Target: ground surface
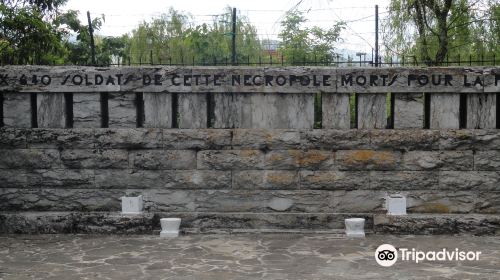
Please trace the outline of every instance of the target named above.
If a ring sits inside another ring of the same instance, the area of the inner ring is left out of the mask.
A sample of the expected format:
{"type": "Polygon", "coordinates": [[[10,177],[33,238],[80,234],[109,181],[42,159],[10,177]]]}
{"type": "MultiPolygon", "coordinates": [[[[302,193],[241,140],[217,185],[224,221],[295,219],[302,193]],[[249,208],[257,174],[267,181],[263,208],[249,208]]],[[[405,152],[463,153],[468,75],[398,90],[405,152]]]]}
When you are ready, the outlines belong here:
{"type": "Polygon", "coordinates": [[[190,235],[172,239],[164,239],[154,236],[78,235],[16,235],[0,236],[0,279],[500,279],[500,236],[481,237],[463,236],[406,236],[402,237],[371,235],[364,239],[347,239],[341,236],[328,235],[268,234],[247,234],[243,235],[190,235]],[[442,248],[481,251],[480,261],[449,261],[414,263],[399,261],[393,266],[388,268],[379,266],[374,259],[375,248],[384,243],[388,243],[398,247],[415,248],[421,250],[438,250],[442,248]]]}

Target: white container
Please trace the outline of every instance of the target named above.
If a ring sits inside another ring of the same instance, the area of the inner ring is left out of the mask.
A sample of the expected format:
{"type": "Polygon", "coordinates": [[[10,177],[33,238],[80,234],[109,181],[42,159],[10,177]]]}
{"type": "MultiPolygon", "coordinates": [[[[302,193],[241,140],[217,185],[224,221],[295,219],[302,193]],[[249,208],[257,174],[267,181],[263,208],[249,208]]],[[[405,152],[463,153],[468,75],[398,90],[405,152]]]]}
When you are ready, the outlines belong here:
{"type": "Polygon", "coordinates": [[[405,215],[407,214],[406,209],[406,198],[402,195],[398,194],[395,194],[387,196],[386,200],[386,204],[387,214],[390,215],[405,215]]]}
{"type": "Polygon", "coordinates": [[[349,219],[345,219],[345,225],[346,235],[347,237],[364,238],[365,236],[364,228],[365,220],[364,218],[347,218],[349,219]]]}
{"type": "Polygon", "coordinates": [[[162,229],[160,233],[160,237],[178,237],[179,235],[179,229],[181,221],[181,219],[179,218],[161,218],[160,221],[161,227],[162,229]]]}
{"type": "Polygon", "coordinates": [[[121,197],[122,201],[122,213],[125,214],[141,214],[143,210],[143,197],[144,196],[140,195],[136,197],[121,197]]]}

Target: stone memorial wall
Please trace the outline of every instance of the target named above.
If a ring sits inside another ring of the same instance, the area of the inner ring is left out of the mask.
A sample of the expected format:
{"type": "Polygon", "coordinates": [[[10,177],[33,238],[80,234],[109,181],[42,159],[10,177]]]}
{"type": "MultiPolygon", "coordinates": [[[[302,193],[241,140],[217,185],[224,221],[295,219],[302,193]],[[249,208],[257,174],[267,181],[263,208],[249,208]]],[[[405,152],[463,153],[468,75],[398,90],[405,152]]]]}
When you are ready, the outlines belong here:
{"type": "Polygon", "coordinates": [[[117,67],[0,67],[1,114],[0,145],[0,232],[21,233],[58,232],[103,232],[134,233],[159,231],[159,217],[183,217],[181,228],[186,232],[293,231],[332,232],[343,229],[345,217],[365,217],[367,230],[379,232],[412,233],[498,233],[500,228],[500,142],[498,94],[500,90],[500,68],[335,68],[313,67],[267,68],[251,67],[117,67]],[[407,201],[408,216],[391,217],[385,214],[385,198],[392,194],[403,194],[407,201]],[[121,196],[143,195],[145,208],[142,215],[121,215],[121,196]]]}

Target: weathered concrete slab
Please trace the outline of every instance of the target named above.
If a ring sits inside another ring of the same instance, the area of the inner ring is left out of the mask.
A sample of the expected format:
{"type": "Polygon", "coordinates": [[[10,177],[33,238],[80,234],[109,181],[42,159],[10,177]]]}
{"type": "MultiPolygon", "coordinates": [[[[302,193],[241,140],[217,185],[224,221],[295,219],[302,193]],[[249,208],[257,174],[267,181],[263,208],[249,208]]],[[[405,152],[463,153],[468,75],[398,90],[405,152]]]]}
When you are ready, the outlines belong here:
{"type": "Polygon", "coordinates": [[[172,128],[172,95],[164,93],[144,93],[143,97],[144,107],[144,127],[165,128],[172,128]]]}
{"type": "Polygon", "coordinates": [[[32,126],[31,121],[32,116],[31,113],[31,94],[7,93],[3,93],[3,118],[4,126],[9,127],[24,127],[28,128],[32,126]]]}
{"type": "Polygon", "coordinates": [[[208,115],[207,108],[207,95],[200,93],[186,93],[178,96],[178,126],[183,129],[187,128],[191,129],[200,128],[206,128],[208,115]]]}
{"type": "Polygon", "coordinates": [[[322,93],[321,97],[322,107],[322,128],[327,129],[350,129],[350,108],[349,103],[350,93],[322,93]]]}
{"type": "Polygon", "coordinates": [[[109,128],[133,128],[137,127],[137,108],[136,93],[109,93],[108,98],[109,128]]]}
{"type": "Polygon", "coordinates": [[[101,127],[102,118],[101,107],[101,98],[99,93],[73,93],[73,128],[97,128],[101,127]]]}
{"type": "Polygon", "coordinates": [[[242,93],[216,93],[214,96],[214,128],[267,128],[278,129],[295,128],[299,129],[312,128],[314,124],[314,95],[302,93],[301,94],[261,93],[248,94],[242,93]]]}
{"type": "Polygon", "coordinates": [[[411,129],[409,128],[422,129],[424,126],[424,93],[394,93],[394,128],[397,129],[411,129]]]}
{"type": "Polygon", "coordinates": [[[430,110],[430,129],[459,129],[459,118],[460,98],[460,94],[448,93],[431,93],[430,97],[431,101],[430,110]]]}
{"type": "Polygon", "coordinates": [[[467,128],[476,129],[485,128],[489,129],[496,128],[496,115],[497,105],[496,107],[497,93],[480,93],[478,94],[471,94],[467,95],[467,128]]]}
{"type": "Polygon", "coordinates": [[[387,93],[364,93],[357,95],[357,115],[358,129],[382,129],[387,127],[387,116],[386,103],[387,93]]]}
{"type": "Polygon", "coordinates": [[[36,97],[37,99],[37,121],[38,127],[43,128],[62,128],[66,127],[66,104],[65,100],[64,93],[38,93],[36,97]]]}
{"type": "Polygon", "coordinates": [[[177,67],[95,67],[61,66],[57,67],[29,66],[5,66],[0,69],[0,91],[43,92],[196,92],[202,93],[211,92],[266,92],[299,93],[334,92],[344,93],[413,92],[455,92],[480,93],[485,90],[489,92],[498,92],[500,76],[497,68],[473,67],[441,67],[419,68],[411,67],[371,68],[342,68],[334,69],[327,67],[177,67]]]}

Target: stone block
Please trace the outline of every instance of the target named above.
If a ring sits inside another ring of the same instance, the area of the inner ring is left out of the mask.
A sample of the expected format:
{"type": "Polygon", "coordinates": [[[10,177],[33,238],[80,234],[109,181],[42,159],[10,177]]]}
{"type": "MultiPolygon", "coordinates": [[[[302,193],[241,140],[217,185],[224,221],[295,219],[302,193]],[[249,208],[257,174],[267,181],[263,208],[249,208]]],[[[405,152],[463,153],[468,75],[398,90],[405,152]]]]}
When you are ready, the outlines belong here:
{"type": "Polygon", "coordinates": [[[116,213],[96,212],[18,212],[14,213],[8,213],[0,214],[0,233],[7,234],[72,234],[81,233],[104,234],[147,234],[152,232],[154,225],[154,214],[148,213],[144,213],[140,215],[124,215],[116,213]]]}
{"type": "Polygon", "coordinates": [[[95,183],[97,188],[105,189],[109,188],[148,189],[218,189],[231,187],[231,171],[218,171],[212,170],[208,171],[200,170],[134,170],[130,169],[126,170],[114,170],[110,169],[106,170],[96,170],[95,183]]]}
{"type": "Polygon", "coordinates": [[[202,150],[231,149],[231,137],[232,133],[231,130],[219,129],[162,129],[162,141],[165,149],[175,149],[182,150],[187,149],[202,150]]]}
{"type": "Polygon", "coordinates": [[[492,150],[488,151],[476,151],[474,154],[474,170],[495,170],[500,171],[500,151],[496,150],[492,150]]]}
{"type": "Polygon", "coordinates": [[[401,162],[401,152],[395,151],[385,151],[363,150],[344,150],[336,152],[336,163],[339,170],[398,170],[400,166],[401,162]]]}
{"type": "MultiPolygon", "coordinates": [[[[338,230],[343,229],[345,219],[353,216],[352,214],[334,213],[291,213],[287,212],[271,213],[255,213],[243,212],[237,213],[199,212],[181,212],[175,214],[182,218],[183,226],[183,231],[191,233],[281,233],[285,232],[296,233],[338,233],[338,230]]],[[[373,218],[371,214],[362,213],[364,214],[356,214],[356,217],[362,217],[366,219],[365,227],[367,230],[373,228],[373,218]]],[[[159,213],[159,216],[167,216],[171,213],[159,213]]]]}
{"type": "Polygon", "coordinates": [[[469,214],[465,215],[461,214],[415,214],[404,216],[390,216],[379,214],[374,216],[374,232],[381,234],[408,234],[415,235],[458,234],[475,235],[498,234],[498,224],[500,224],[500,216],[496,215],[491,215],[469,214]]]}
{"type": "Polygon", "coordinates": [[[470,131],[472,132],[474,141],[473,142],[473,146],[474,150],[500,150],[500,130],[496,129],[491,129],[487,130],[483,129],[477,129],[470,131]]]}
{"type": "Polygon", "coordinates": [[[308,149],[342,150],[363,149],[369,149],[370,145],[369,130],[358,130],[356,129],[348,130],[318,129],[312,130],[300,130],[301,138],[303,142],[303,148],[308,149]]]}
{"type": "Polygon", "coordinates": [[[198,152],[197,157],[197,161],[198,169],[233,170],[245,170],[262,169],[264,166],[264,154],[259,150],[207,150],[198,152]]]}
{"type": "Polygon", "coordinates": [[[407,213],[414,213],[471,213],[475,211],[477,196],[476,192],[466,191],[455,191],[451,192],[446,190],[442,191],[421,191],[401,192],[401,194],[405,195],[407,199],[407,213]]]}
{"type": "Polygon", "coordinates": [[[268,129],[234,129],[232,132],[232,142],[231,144],[234,149],[259,149],[264,150],[268,149],[272,150],[291,149],[297,149],[301,147],[301,135],[300,130],[268,129]]]}
{"type": "Polygon", "coordinates": [[[369,189],[378,190],[430,190],[439,188],[438,179],[438,171],[369,171],[369,189]]]}
{"type": "MultiPolygon", "coordinates": [[[[55,188],[60,187],[69,189],[72,188],[86,188],[91,189],[95,188],[94,185],[94,170],[88,169],[37,169],[35,170],[27,171],[26,173],[28,186],[32,188],[55,188]]],[[[59,202],[52,202],[56,204],[59,202]]]]}
{"type": "Polygon", "coordinates": [[[478,197],[477,202],[475,206],[474,212],[478,213],[491,214],[500,214],[500,204],[497,202],[500,201],[500,192],[497,187],[497,190],[493,191],[482,191],[478,193],[478,197]]]}
{"type": "Polygon", "coordinates": [[[371,213],[383,211],[384,207],[384,199],[385,197],[383,192],[367,190],[338,190],[332,192],[332,198],[331,203],[332,211],[339,213],[371,213]]]}
{"type": "Polygon", "coordinates": [[[56,168],[61,166],[61,163],[58,150],[50,149],[10,149],[8,150],[4,149],[0,149],[0,168],[8,168],[12,169],[15,168],[26,169],[49,168],[56,168]]]}
{"type": "Polygon", "coordinates": [[[125,195],[132,190],[106,190],[84,189],[50,188],[11,189],[2,188],[0,191],[0,208],[4,211],[121,211],[121,205],[120,197],[125,195]]]}
{"type": "Polygon", "coordinates": [[[332,151],[310,150],[305,151],[299,150],[279,150],[275,151],[270,151],[264,155],[264,165],[266,169],[283,170],[305,169],[310,170],[326,170],[333,169],[334,165],[334,155],[332,151]]]}
{"type": "Polygon", "coordinates": [[[319,213],[332,212],[331,203],[331,193],[327,191],[303,190],[271,190],[267,191],[257,190],[171,190],[164,189],[160,190],[149,190],[145,197],[147,211],[178,212],[243,212],[266,213],[279,211],[309,213],[319,213]],[[276,210],[272,208],[277,200],[287,201],[289,206],[287,209],[276,210]]]}
{"type": "Polygon", "coordinates": [[[318,171],[300,170],[300,183],[301,189],[313,189],[336,190],[344,190],[365,189],[369,187],[369,181],[368,172],[360,171],[318,171]]]}
{"type": "Polygon", "coordinates": [[[473,150],[475,145],[475,134],[474,130],[465,129],[459,130],[448,130],[442,129],[444,130],[440,130],[439,149],[442,150],[473,150]]]}
{"type": "Polygon", "coordinates": [[[27,130],[27,148],[54,149],[61,149],[65,148],[72,149],[93,149],[95,146],[95,133],[94,129],[85,129],[82,128],[78,129],[35,129],[27,130]]]}
{"type": "Polygon", "coordinates": [[[128,168],[128,154],[126,150],[110,149],[103,150],[103,149],[72,149],[68,150],[61,150],[61,160],[63,164],[66,168],[77,169],[85,169],[128,168]]]}
{"type": "Polygon", "coordinates": [[[500,181],[500,173],[496,171],[440,171],[439,174],[439,188],[445,190],[455,191],[460,190],[465,190],[488,191],[495,190],[500,191],[500,185],[498,184],[500,181]]]}
{"type": "Polygon", "coordinates": [[[146,128],[139,128],[135,129],[95,129],[96,148],[107,149],[149,149],[162,148],[162,129],[146,128]]]}
{"type": "Polygon", "coordinates": [[[23,129],[13,128],[7,128],[4,127],[0,128],[0,149],[22,148],[26,148],[27,146],[27,142],[26,138],[27,130],[23,129]]]}
{"type": "Polygon", "coordinates": [[[398,129],[392,130],[385,130],[369,130],[370,148],[375,150],[386,149],[407,151],[416,150],[436,150],[440,148],[440,130],[424,130],[408,129],[402,130],[398,129]]]}
{"type": "Polygon", "coordinates": [[[232,171],[232,188],[237,190],[240,189],[247,189],[252,190],[257,189],[274,190],[299,189],[299,175],[297,171],[273,170],[246,170],[244,171],[232,171]]]}
{"type": "Polygon", "coordinates": [[[473,155],[472,151],[410,151],[403,154],[402,170],[407,170],[473,170],[473,155]]]}
{"type": "Polygon", "coordinates": [[[138,150],[130,152],[130,157],[131,163],[133,168],[142,169],[196,169],[196,152],[192,150],[138,150]]]}
{"type": "Polygon", "coordinates": [[[21,169],[0,169],[0,188],[23,188],[27,186],[27,180],[26,171],[21,169]]]}

